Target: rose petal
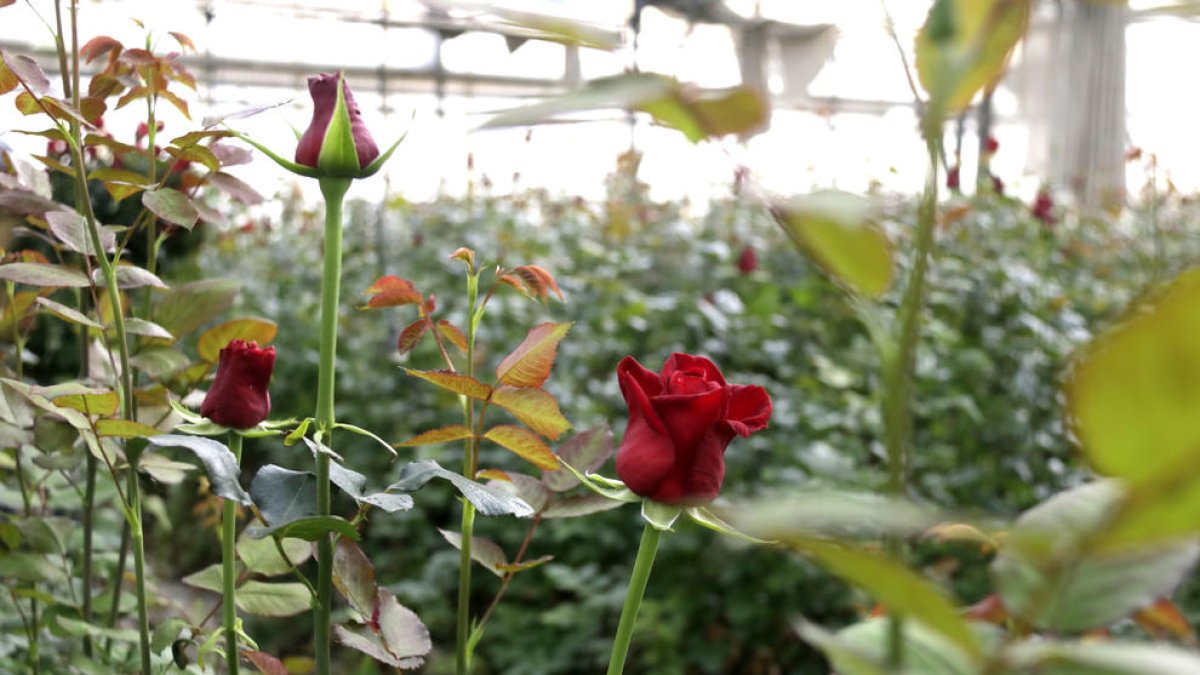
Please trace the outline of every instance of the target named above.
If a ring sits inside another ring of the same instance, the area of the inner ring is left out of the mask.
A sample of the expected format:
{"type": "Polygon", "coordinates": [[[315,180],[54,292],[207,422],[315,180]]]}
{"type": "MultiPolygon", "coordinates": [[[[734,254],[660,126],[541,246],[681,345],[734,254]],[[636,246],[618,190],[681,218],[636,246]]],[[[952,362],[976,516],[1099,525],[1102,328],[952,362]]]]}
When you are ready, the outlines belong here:
{"type": "Polygon", "coordinates": [[[725,419],[731,431],[742,436],[748,436],[755,432],[766,428],[773,409],[771,400],[767,392],[763,387],[756,385],[729,385],[730,396],[725,419]]]}
{"type": "Polygon", "coordinates": [[[632,377],[642,391],[648,396],[655,396],[663,392],[663,382],[658,374],[645,368],[635,359],[631,356],[626,356],[618,365],[617,370],[619,381],[622,374],[632,377]]]}
{"type": "Polygon", "coordinates": [[[713,429],[702,440],[696,448],[692,463],[684,476],[684,493],[689,502],[709,502],[716,498],[721,489],[725,472],[724,454],[731,438],[720,430],[713,429]]]}
{"type": "Polygon", "coordinates": [[[655,409],[669,432],[678,453],[687,456],[689,464],[695,447],[712,427],[722,420],[722,413],[726,410],[728,394],[727,387],[716,387],[702,394],[682,395],[660,395],[650,399],[655,409]]]}
{"type": "Polygon", "coordinates": [[[715,382],[723,386],[726,382],[720,370],[712,361],[705,357],[676,352],[671,355],[664,364],[661,375],[662,381],[667,382],[675,372],[699,370],[705,374],[708,381],[715,382]]]}
{"type": "MultiPolygon", "coordinates": [[[[632,361],[633,366],[638,365],[631,358],[622,361],[618,373],[618,380],[629,411],[629,422],[616,458],[617,475],[634,493],[645,496],[653,495],[672,468],[675,460],[675,447],[667,428],[659,417],[646,393],[642,388],[642,380],[626,361],[632,361]]],[[[658,386],[657,376],[650,372],[654,376],[653,385],[658,386]]]]}

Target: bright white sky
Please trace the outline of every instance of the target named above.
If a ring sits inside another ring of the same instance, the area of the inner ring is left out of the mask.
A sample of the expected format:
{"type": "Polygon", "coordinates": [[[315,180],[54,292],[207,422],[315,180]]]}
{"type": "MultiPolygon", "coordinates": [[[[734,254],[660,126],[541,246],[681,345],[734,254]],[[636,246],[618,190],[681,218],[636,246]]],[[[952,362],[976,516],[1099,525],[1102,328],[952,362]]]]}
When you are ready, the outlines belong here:
{"type": "MultiPolygon", "coordinates": [[[[908,102],[911,98],[895,48],[884,32],[880,0],[757,0],[765,16],[798,23],[835,23],[842,35],[832,61],[809,88],[813,95],[890,101],[898,104],[884,115],[844,114],[823,117],[801,111],[777,110],[770,131],[743,145],[731,140],[692,146],[675,132],[639,125],[635,141],[645,152],[641,174],[659,198],[688,197],[701,204],[708,196],[727,194],[735,166],[744,162],[768,189],[786,193],[830,186],[862,191],[874,182],[889,190],[913,192],[921,187],[923,155],[908,102]]],[[[556,193],[600,199],[617,154],[629,146],[629,127],[620,121],[539,127],[528,136],[523,129],[466,133],[487,119],[485,113],[514,105],[511,99],[451,98],[444,103],[445,117],[435,115],[436,100],[430,95],[393,95],[387,101],[395,111],[384,118],[377,93],[358,90],[357,95],[376,138],[382,146],[406,130],[410,133],[389,168],[390,189],[418,202],[441,192],[462,193],[468,181],[467,154],[475,155],[476,178],[485,173],[501,193],[518,186],[544,186],[556,193]]],[[[261,0],[256,3],[213,0],[217,18],[206,26],[198,2],[179,0],[82,0],[81,39],[104,33],[137,45],[146,34],[128,19],[137,16],[153,30],[161,51],[175,48],[166,31],[186,32],[202,51],[243,59],[313,63],[313,72],[342,65],[420,67],[429,64],[434,42],[423,30],[396,30],[296,15],[280,7],[345,7],[334,0],[261,0]]],[[[1188,86],[1180,86],[1177,64],[1200,63],[1200,24],[1165,20],[1133,25],[1128,32],[1128,126],[1131,143],[1159,156],[1160,166],[1184,191],[1200,190],[1195,98],[1188,86]]],[[[719,27],[696,27],[649,9],[646,13],[639,64],[644,70],[668,73],[703,86],[729,86],[739,81],[731,34],[719,27]]],[[[168,138],[196,127],[202,116],[293,97],[292,105],[238,123],[239,128],[289,156],[295,140],[287,123],[302,129],[308,124],[309,100],[301,82],[294,91],[200,86],[215,102],[211,110],[198,95],[191,98],[194,123],[166,112],[168,138]]],[[[561,74],[561,47],[531,42],[509,55],[500,37],[468,33],[445,44],[445,65],[453,71],[554,78],[561,74]]],[[[996,130],[1002,147],[992,166],[1017,192],[1030,193],[1040,180],[1025,173],[1026,135],[1017,118],[1014,98],[1001,91],[995,102],[1004,121],[996,130]]],[[[623,23],[632,2],[573,0],[514,0],[508,5],[531,11],[548,11],[609,25],[623,23]]],[[[0,9],[0,40],[48,49],[50,36],[27,4],[0,9]]],[[[12,109],[10,94],[0,105],[0,138],[22,152],[43,152],[42,140],[4,131],[37,127],[12,109]]],[[[630,64],[630,53],[584,50],[582,65],[584,78],[615,74],[630,64]]],[[[887,0],[901,35],[911,35],[924,18],[928,0],[887,0]]],[[[234,170],[266,193],[290,180],[265,159],[234,170]]],[[[144,115],[144,107],[133,105],[105,116],[111,130],[126,137],[144,115]]],[[[386,1],[393,15],[420,15],[424,8],[417,0],[386,1]]],[[[360,197],[382,196],[385,182],[377,179],[355,188],[360,197]]],[[[756,0],[728,0],[735,12],[751,14],[756,0]]],[[[32,0],[32,5],[52,19],[53,4],[44,0],[32,0]]],[[[383,2],[362,2],[364,14],[379,15],[383,2]]],[[[1130,183],[1135,191],[1143,178],[1134,173],[1130,183]]]]}

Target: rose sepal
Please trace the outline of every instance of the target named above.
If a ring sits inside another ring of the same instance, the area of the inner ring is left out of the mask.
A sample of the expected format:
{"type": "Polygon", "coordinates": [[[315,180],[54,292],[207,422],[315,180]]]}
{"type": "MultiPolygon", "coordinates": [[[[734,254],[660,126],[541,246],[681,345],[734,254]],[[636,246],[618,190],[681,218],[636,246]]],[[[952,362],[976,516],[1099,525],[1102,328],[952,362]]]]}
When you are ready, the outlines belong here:
{"type": "Polygon", "coordinates": [[[689,507],[685,511],[691,520],[701,526],[737,539],[750,543],[764,545],[771,545],[779,542],[758,538],[740,531],[735,528],[706,505],[689,507]]]}
{"type": "Polygon", "coordinates": [[[663,532],[673,531],[672,527],[684,510],[681,506],[662,503],[643,498],[641,512],[642,518],[652,527],[663,532]]]}
{"type": "Polygon", "coordinates": [[[237,138],[254,147],[287,171],[306,177],[315,178],[320,178],[324,175],[319,169],[300,164],[287,159],[275,153],[264,145],[258,142],[241,132],[230,129],[237,138]]]}
{"type": "Polygon", "coordinates": [[[394,152],[407,136],[407,129],[388,149],[381,154],[358,174],[354,178],[364,178],[369,177],[377,173],[390,158],[394,152]]]}
{"type": "Polygon", "coordinates": [[[580,471],[559,457],[558,462],[578,479],[584,486],[596,493],[615,501],[628,503],[641,502],[644,498],[634,493],[621,481],[605,477],[597,474],[585,473],[580,471]]]}
{"type": "Polygon", "coordinates": [[[246,438],[259,438],[282,435],[283,429],[294,427],[297,423],[296,419],[276,420],[265,420],[257,425],[246,429],[234,429],[220,425],[204,417],[175,400],[171,399],[169,404],[173,411],[180,415],[185,421],[175,426],[173,430],[191,435],[206,437],[220,437],[232,432],[246,438]]]}

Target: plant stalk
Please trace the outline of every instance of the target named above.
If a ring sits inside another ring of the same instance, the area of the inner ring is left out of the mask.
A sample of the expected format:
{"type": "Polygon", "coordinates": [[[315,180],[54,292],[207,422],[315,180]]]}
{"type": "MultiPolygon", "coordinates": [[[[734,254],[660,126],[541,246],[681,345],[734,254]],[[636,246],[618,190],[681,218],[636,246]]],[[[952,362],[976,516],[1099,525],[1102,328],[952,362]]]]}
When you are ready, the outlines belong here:
{"type": "MultiPolygon", "coordinates": [[[[913,423],[911,405],[913,394],[913,375],[929,261],[934,244],[938,182],[939,142],[930,138],[927,142],[928,159],[926,184],[918,212],[914,261],[898,312],[900,328],[896,350],[886,362],[886,388],[883,405],[886,444],[889,462],[888,493],[902,499],[907,493],[908,448],[911,441],[913,423]]],[[[889,610],[889,619],[886,661],[891,671],[901,671],[904,661],[904,617],[893,610],[889,610]]],[[[885,542],[886,553],[895,560],[902,561],[905,551],[903,539],[890,535],[885,542]]]]}
{"type": "Polygon", "coordinates": [[[636,625],[636,620],[655,558],[661,534],[659,530],[647,522],[644,528],[613,645],[607,675],[622,675],[633,633],[636,625]]]}
{"type": "MultiPolygon", "coordinates": [[[[230,675],[236,675],[239,671],[239,658],[237,625],[236,588],[237,579],[236,564],[236,555],[237,503],[233,500],[225,499],[223,505],[222,526],[223,623],[226,640],[226,654],[227,670],[230,675]]],[[[229,446],[235,457],[235,461],[239,466],[242,454],[242,436],[235,431],[229,431],[229,446]]]]}
{"type": "MultiPolygon", "coordinates": [[[[332,433],[335,421],[334,405],[335,397],[338,308],[341,278],[342,252],[342,212],[344,198],[352,179],[322,178],[320,184],[326,207],[322,292],[318,394],[316,413],[317,425],[326,435],[325,443],[332,448],[332,433]]],[[[330,653],[333,551],[333,543],[330,535],[319,539],[317,543],[318,581],[314,613],[314,644],[317,675],[330,675],[330,653]]],[[[326,453],[317,453],[316,464],[318,516],[331,516],[330,458],[326,453]]]]}
{"type": "MultiPolygon", "coordinates": [[[[456,618],[456,675],[469,675],[472,653],[470,634],[470,587],[472,558],[471,557],[473,529],[476,512],[474,505],[468,500],[463,500],[463,511],[460,530],[460,562],[456,618]]],[[[471,265],[468,271],[468,308],[466,374],[473,378],[475,369],[474,356],[478,319],[477,313],[479,272],[471,265]]],[[[477,433],[473,438],[467,440],[464,456],[463,475],[473,481],[477,467],[479,442],[477,433]]],[[[474,399],[463,397],[464,421],[468,428],[476,429],[474,399]]]]}

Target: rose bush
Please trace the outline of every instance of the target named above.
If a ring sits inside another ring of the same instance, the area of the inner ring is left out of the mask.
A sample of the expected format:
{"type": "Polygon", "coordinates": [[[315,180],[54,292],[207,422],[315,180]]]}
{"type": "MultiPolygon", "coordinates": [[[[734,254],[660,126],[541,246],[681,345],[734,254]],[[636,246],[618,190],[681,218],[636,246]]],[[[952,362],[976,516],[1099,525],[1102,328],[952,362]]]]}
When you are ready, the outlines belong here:
{"type": "Polygon", "coordinates": [[[719,494],[725,474],[724,452],[735,435],[747,436],[766,427],[772,411],[771,399],[761,386],[728,384],[715,364],[705,357],[674,352],[658,374],[646,369],[632,357],[625,357],[618,366],[618,380],[629,411],[629,423],[616,458],[617,474],[633,492],[655,501],[671,504],[709,502],[719,494]]]}
{"type": "Polygon", "coordinates": [[[223,426],[238,429],[254,427],[268,417],[271,407],[268,385],[274,368],[275,352],[273,347],[262,349],[254,342],[234,340],[221,350],[215,379],[201,406],[202,415],[223,426]]]}

